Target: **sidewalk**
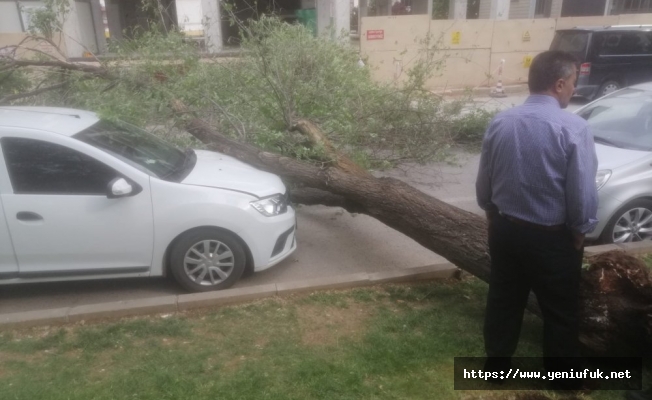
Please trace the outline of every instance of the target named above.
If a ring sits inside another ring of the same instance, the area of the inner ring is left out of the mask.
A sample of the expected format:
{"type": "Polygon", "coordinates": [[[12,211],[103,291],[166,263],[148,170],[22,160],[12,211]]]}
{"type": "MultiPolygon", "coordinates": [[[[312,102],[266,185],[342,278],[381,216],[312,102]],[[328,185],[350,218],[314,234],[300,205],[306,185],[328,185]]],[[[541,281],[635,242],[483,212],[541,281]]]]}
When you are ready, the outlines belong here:
{"type": "MultiPolygon", "coordinates": [[[[85,321],[113,319],[141,315],[181,312],[198,308],[215,307],[246,302],[256,299],[275,296],[284,296],[304,292],[311,292],[321,290],[344,289],[374,285],[385,283],[438,279],[449,279],[457,276],[456,268],[447,262],[423,267],[373,273],[346,274],[286,283],[267,284],[206,293],[171,295],[138,300],[130,300],[53,309],[47,308],[40,310],[7,314],[0,314],[0,329],[11,329],[47,325],[55,325],[85,321]]],[[[587,248],[585,254],[589,256],[612,250],[621,250],[633,254],[652,253],[652,242],[641,242],[619,245],[609,245],[587,248]]]]}

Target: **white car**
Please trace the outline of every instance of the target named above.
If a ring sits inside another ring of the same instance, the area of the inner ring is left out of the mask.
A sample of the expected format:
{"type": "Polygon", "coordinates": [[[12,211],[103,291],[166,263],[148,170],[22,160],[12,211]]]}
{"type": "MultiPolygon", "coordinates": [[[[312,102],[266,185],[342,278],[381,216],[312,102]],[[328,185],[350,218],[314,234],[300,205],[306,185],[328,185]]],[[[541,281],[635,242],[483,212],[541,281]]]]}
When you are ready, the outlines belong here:
{"type": "Polygon", "coordinates": [[[595,145],[599,163],[599,169],[596,179],[599,192],[598,226],[586,238],[604,243],[618,243],[652,240],[652,83],[647,83],[620,90],[595,101],[576,111],[576,114],[587,120],[595,139],[595,145]]]}
{"type": "Polygon", "coordinates": [[[95,113],[71,109],[36,107],[0,107],[0,200],[0,284],[72,280],[173,275],[180,285],[193,292],[229,288],[246,272],[260,271],[275,265],[295,251],[295,212],[289,204],[286,188],[279,177],[259,170],[223,154],[200,150],[182,151],[150,134],[126,123],[101,120],[95,113]]]}

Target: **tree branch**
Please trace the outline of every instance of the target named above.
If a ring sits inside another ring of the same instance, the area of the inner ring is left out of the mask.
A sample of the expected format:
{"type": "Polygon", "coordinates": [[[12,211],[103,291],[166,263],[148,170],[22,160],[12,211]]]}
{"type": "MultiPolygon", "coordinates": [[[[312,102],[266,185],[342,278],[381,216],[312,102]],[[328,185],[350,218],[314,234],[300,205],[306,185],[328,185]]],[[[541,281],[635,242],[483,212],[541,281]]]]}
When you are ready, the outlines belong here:
{"type": "Polygon", "coordinates": [[[105,79],[110,80],[117,79],[106,68],[95,66],[61,61],[21,60],[11,59],[7,61],[7,65],[12,65],[18,67],[42,67],[55,68],[86,73],[105,79]]]}
{"type": "Polygon", "coordinates": [[[12,101],[34,96],[50,91],[62,88],[66,86],[69,82],[63,82],[58,84],[57,84],[27,92],[6,96],[0,99],[0,104],[3,104],[12,101]]]}
{"type": "Polygon", "coordinates": [[[308,137],[313,144],[322,147],[323,149],[330,158],[335,161],[335,165],[342,170],[358,176],[370,176],[370,174],[335,148],[319,127],[310,121],[301,118],[292,128],[292,130],[301,132],[303,135],[308,137]]]}

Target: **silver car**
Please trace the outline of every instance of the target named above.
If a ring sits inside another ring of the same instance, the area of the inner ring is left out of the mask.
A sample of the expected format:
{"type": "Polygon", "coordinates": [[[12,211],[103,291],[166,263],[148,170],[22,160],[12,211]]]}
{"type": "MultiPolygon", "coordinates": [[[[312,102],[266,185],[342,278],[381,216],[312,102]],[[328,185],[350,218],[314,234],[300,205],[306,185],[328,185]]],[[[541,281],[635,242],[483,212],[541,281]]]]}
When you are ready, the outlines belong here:
{"type": "Polygon", "coordinates": [[[598,226],[587,238],[604,243],[619,243],[648,240],[652,240],[652,83],[647,83],[620,90],[595,101],[576,111],[577,114],[587,120],[594,135],[599,164],[596,182],[599,192],[598,226]]]}

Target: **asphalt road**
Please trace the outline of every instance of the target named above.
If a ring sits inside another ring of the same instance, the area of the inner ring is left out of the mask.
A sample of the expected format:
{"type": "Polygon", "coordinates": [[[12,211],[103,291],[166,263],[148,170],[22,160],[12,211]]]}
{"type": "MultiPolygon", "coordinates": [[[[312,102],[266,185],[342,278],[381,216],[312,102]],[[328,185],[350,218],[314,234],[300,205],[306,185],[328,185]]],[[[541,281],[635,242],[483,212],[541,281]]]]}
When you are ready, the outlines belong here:
{"type": "MultiPolygon", "coordinates": [[[[242,287],[270,283],[276,283],[362,272],[374,272],[422,266],[443,262],[444,258],[427,250],[409,238],[391,229],[374,219],[363,215],[354,216],[340,209],[317,206],[301,207],[297,210],[299,229],[297,235],[298,249],[294,254],[279,265],[238,282],[235,287],[242,287]]],[[[183,293],[172,279],[160,278],[130,279],[0,286],[0,313],[9,313],[151,297],[183,293]]],[[[391,176],[401,179],[423,191],[446,202],[471,212],[482,213],[475,201],[475,180],[479,159],[477,154],[459,151],[453,163],[439,163],[422,166],[407,166],[378,175],[391,176]]],[[[523,102],[527,95],[521,94],[503,99],[477,98],[475,104],[488,109],[504,109],[523,102]]],[[[570,110],[578,108],[581,104],[572,104],[570,110]]]]}

